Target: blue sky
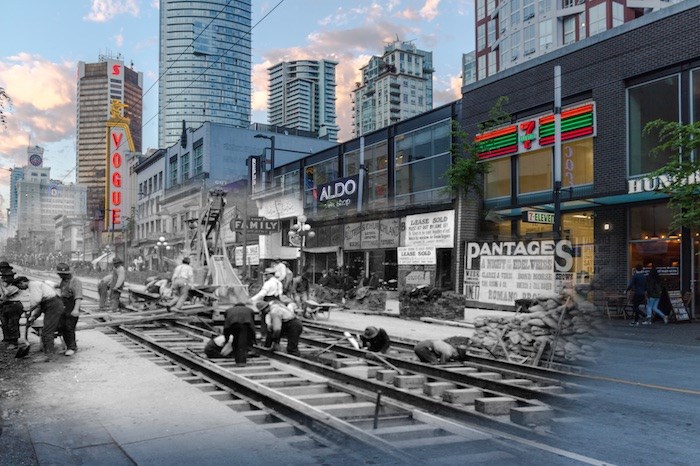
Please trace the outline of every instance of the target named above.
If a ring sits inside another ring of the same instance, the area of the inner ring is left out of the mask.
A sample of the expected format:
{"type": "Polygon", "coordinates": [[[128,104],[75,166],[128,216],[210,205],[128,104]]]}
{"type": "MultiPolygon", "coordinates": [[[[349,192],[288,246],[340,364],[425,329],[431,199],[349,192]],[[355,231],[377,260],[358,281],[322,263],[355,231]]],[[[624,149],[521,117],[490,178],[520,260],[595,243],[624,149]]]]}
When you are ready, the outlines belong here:
{"type": "MultiPolygon", "coordinates": [[[[27,144],[45,147],[45,166],[51,166],[51,178],[75,182],[75,161],[76,77],[78,61],[95,62],[100,54],[120,54],[127,65],[133,61],[135,69],[144,73],[144,91],[156,84],[144,97],[143,150],[157,146],[157,103],[159,0],[4,0],[3,5],[3,39],[0,43],[0,84],[12,99],[11,107],[5,109],[8,125],[0,130],[0,167],[8,168],[25,165],[27,144]]],[[[252,31],[253,95],[252,121],[266,123],[267,68],[282,60],[330,58],[339,62],[337,69],[337,109],[341,140],[351,139],[350,92],[360,75],[359,70],[372,55],[381,55],[384,44],[396,39],[412,40],[419,49],[434,51],[434,72],[435,106],[458,99],[461,82],[461,55],[474,49],[474,0],[281,0],[252,0],[254,25],[272,10],[252,31]]],[[[0,169],[0,216],[4,217],[9,199],[9,171],[0,169]]]]}

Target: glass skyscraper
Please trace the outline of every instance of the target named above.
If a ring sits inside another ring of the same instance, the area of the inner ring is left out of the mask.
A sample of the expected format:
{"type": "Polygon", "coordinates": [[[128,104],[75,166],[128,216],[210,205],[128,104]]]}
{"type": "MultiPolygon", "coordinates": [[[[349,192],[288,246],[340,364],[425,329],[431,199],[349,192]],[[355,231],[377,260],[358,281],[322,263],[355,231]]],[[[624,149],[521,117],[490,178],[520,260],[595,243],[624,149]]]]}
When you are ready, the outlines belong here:
{"type": "Polygon", "coordinates": [[[160,0],[160,42],[159,65],[160,69],[159,96],[159,148],[170,147],[180,139],[183,119],[187,127],[196,128],[206,121],[246,128],[250,124],[251,101],[251,0],[209,0],[205,1],[179,0],[160,0]]]}

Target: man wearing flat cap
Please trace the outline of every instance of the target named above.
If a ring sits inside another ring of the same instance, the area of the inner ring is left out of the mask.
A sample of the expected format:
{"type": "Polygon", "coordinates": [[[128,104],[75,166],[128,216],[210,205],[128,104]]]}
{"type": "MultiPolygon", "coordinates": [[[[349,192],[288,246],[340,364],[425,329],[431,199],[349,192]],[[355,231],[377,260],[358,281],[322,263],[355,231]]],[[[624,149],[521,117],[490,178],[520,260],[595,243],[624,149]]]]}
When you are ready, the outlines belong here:
{"type": "Polygon", "coordinates": [[[126,273],[123,261],[119,256],[115,256],[113,260],[113,266],[112,277],[109,285],[110,293],[110,311],[115,312],[119,311],[121,292],[125,283],[126,273]]]}
{"type": "Polygon", "coordinates": [[[79,317],[79,313],[83,297],[82,292],[82,284],[80,280],[73,275],[69,265],[65,263],[58,263],[56,271],[61,279],[59,286],[60,294],[64,307],[64,312],[59,322],[58,330],[63,336],[66,347],[65,356],[72,356],[77,350],[75,331],[79,317]]]}
{"type": "Polygon", "coordinates": [[[44,314],[43,326],[41,332],[41,338],[45,359],[37,361],[51,362],[55,353],[54,340],[60,319],[64,311],[63,303],[57,294],[56,289],[42,281],[30,280],[26,276],[21,276],[16,278],[15,285],[21,290],[28,290],[29,296],[29,307],[26,311],[30,314],[28,322],[30,324],[36,320],[41,314],[44,314]]]}
{"type": "Polygon", "coordinates": [[[14,349],[17,345],[21,334],[20,329],[20,319],[23,312],[23,307],[18,296],[20,290],[14,284],[14,274],[13,269],[8,262],[4,261],[0,263],[0,321],[2,326],[3,336],[2,342],[9,347],[14,349]]]}

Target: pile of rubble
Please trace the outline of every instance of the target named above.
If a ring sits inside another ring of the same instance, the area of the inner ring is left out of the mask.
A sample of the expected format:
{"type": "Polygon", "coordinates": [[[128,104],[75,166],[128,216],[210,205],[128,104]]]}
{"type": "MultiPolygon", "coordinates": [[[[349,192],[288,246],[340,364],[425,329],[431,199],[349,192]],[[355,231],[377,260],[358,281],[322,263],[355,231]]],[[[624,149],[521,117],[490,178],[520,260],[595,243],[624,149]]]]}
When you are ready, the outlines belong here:
{"type": "Polygon", "coordinates": [[[569,294],[564,294],[543,296],[533,300],[530,306],[511,317],[497,317],[479,316],[474,320],[475,331],[471,343],[471,349],[482,349],[499,359],[535,365],[546,365],[543,361],[560,363],[593,362],[599,353],[600,314],[592,303],[569,294]]]}

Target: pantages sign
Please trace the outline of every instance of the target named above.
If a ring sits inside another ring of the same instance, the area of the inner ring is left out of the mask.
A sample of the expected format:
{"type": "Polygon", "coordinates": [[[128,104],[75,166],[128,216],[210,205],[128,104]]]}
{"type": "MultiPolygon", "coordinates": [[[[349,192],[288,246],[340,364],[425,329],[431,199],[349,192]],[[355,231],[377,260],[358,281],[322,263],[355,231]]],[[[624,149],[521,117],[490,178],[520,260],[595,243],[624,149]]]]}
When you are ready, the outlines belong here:
{"type": "Polygon", "coordinates": [[[467,299],[495,305],[514,306],[515,300],[532,298],[545,294],[557,293],[565,281],[570,279],[573,265],[573,250],[571,242],[567,240],[556,241],[552,240],[532,240],[534,241],[478,242],[466,242],[464,292],[467,299]]]}
{"type": "Polygon", "coordinates": [[[345,209],[357,206],[358,198],[358,191],[359,175],[352,176],[338,179],[330,183],[318,185],[314,190],[315,197],[318,207],[329,209],[345,209]]]}

